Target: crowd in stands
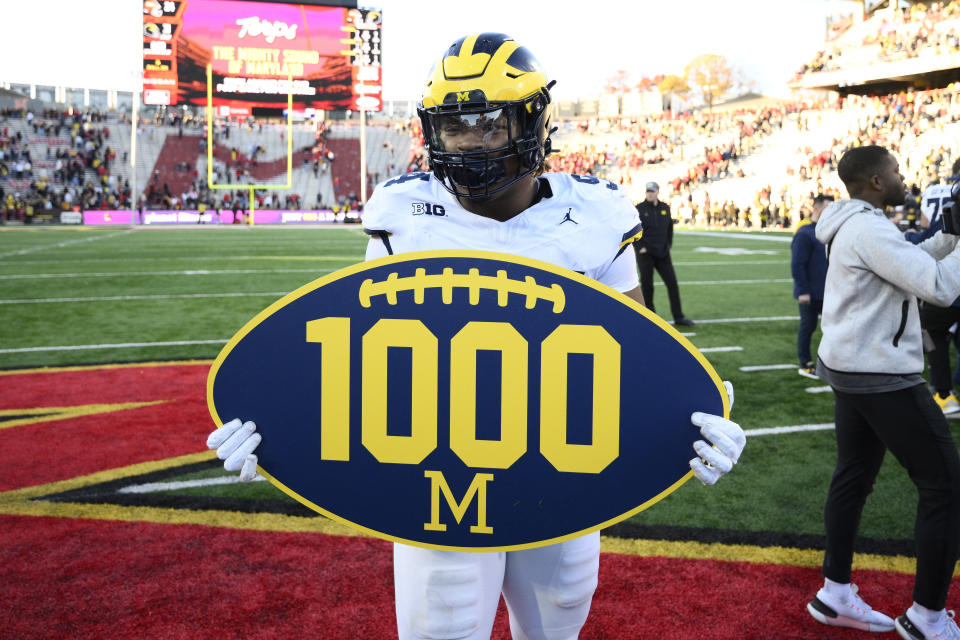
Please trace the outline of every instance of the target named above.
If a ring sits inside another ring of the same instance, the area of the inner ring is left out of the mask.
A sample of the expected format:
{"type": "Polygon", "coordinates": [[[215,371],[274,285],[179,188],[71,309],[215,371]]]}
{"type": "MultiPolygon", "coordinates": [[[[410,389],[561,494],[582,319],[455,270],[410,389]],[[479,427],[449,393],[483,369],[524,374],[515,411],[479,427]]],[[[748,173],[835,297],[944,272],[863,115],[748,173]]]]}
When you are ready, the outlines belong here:
{"type": "Polygon", "coordinates": [[[802,108],[800,104],[789,104],[781,107],[769,107],[750,111],[712,112],[705,110],[674,115],[668,112],[661,115],[620,121],[612,127],[613,136],[605,143],[590,141],[591,126],[588,122],[578,127],[579,144],[566,148],[548,161],[552,170],[583,174],[595,174],[621,184],[631,185],[644,166],[682,161],[685,153],[690,154],[690,147],[697,142],[703,142],[703,157],[693,162],[670,183],[674,192],[680,192],[692,186],[728,177],[733,174],[732,164],[740,154],[749,153],[765,136],[782,127],[785,116],[802,108]]]}
{"type": "Polygon", "coordinates": [[[425,171],[429,171],[429,164],[425,150],[421,123],[418,118],[411,118],[410,120],[398,124],[399,131],[409,131],[411,142],[410,158],[406,170],[407,173],[412,172],[425,171]]]}
{"type": "MultiPolygon", "coordinates": [[[[664,195],[681,221],[694,225],[749,228],[789,228],[805,217],[813,197],[820,193],[843,197],[835,168],[844,151],[856,145],[880,144],[892,150],[901,160],[901,171],[916,192],[942,178],[957,155],[960,130],[945,136],[945,128],[960,121],[960,82],[942,89],[904,92],[882,96],[850,96],[835,102],[793,104],[738,113],[709,115],[703,112],[685,119],[668,115],[616,124],[611,142],[601,142],[603,136],[593,133],[594,124],[577,123],[578,146],[550,159],[551,169],[596,175],[627,186],[634,182],[630,172],[619,171],[639,164],[631,154],[639,131],[658,128],[661,119],[675,128],[676,138],[647,136],[643,139],[653,141],[649,148],[663,154],[667,161],[682,166],[676,150],[663,142],[682,137],[704,140],[723,140],[703,147],[670,184],[664,195]],[[849,131],[833,139],[827,148],[797,147],[793,163],[784,166],[778,184],[762,186],[749,197],[711,201],[709,190],[712,184],[731,178],[745,177],[740,160],[764,150],[764,141],[788,126],[802,132],[817,128],[824,115],[839,116],[850,123],[849,131]]],[[[642,185],[645,171],[634,173],[642,185]]]]}
{"type": "MultiPolygon", "coordinates": [[[[699,111],[608,121],[586,120],[562,124],[561,152],[548,157],[548,170],[597,175],[621,185],[630,196],[639,199],[639,187],[653,170],[675,175],[674,179],[662,178],[663,194],[680,220],[693,225],[747,228],[790,228],[802,218],[813,196],[821,192],[841,196],[835,168],[844,151],[854,146],[880,144],[897,154],[909,185],[918,192],[943,176],[960,151],[960,82],[945,88],[868,97],[851,95],[833,102],[794,103],[737,111],[699,111]],[[752,179],[750,161],[773,149],[786,159],[780,175],[752,179]],[[821,118],[829,116],[849,127],[843,134],[807,142],[806,131],[818,130],[821,118]],[[783,149],[783,140],[804,140],[793,152],[783,149]],[[735,183],[743,188],[738,191],[726,188],[735,183]]],[[[0,111],[0,201],[6,219],[27,220],[44,212],[74,209],[130,208],[130,184],[114,175],[114,166],[121,160],[111,146],[117,123],[98,113],[0,111]]],[[[179,168],[192,173],[187,188],[177,194],[155,173],[143,187],[142,208],[182,209],[247,209],[250,177],[263,152],[262,147],[234,148],[227,159],[214,163],[218,184],[235,184],[235,189],[210,191],[194,165],[179,168]]],[[[323,203],[312,194],[256,189],[256,208],[284,209],[359,208],[357,194],[345,194],[335,203],[323,203]]],[[[328,144],[326,125],[319,126],[313,143],[297,150],[299,159],[316,173],[328,171],[336,159],[328,144]]],[[[418,171],[428,169],[418,120],[414,118],[391,125],[412,139],[409,161],[395,170],[418,171]]],[[[220,125],[214,133],[221,147],[230,148],[231,130],[220,125]]],[[[198,120],[181,119],[175,124],[190,128],[205,126],[198,120]]],[[[391,176],[370,175],[371,182],[379,182],[391,176]]]]}
{"type": "Polygon", "coordinates": [[[877,144],[887,147],[903,159],[903,170],[913,183],[928,183],[936,179],[952,162],[951,151],[942,144],[928,147],[917,153],[917,138],[928,131],[939,131],[947,124],[960,121],[960,85],[952,85],[944,89],[903,93],[876,97],[848,96],[841,108],[858,112],[859,116],[854,127],[844,137],[833,140],[830,148],[817,150],[805,148],[806,159],[798,166],[788,169],[788,174],[804,179],[821,179],[826,172],[834,171],[842,153],[850,147],[877,144]]]}
{"type": "MultiPolygon", "coordinates": [[[[848,66],[851,54],[873,45],[879,49],[872,60],[889,61],[913,58],[928,54],[945,55],[960,52],[960,23],[947,22],[960,20],[960,1],[952,0],[947,3],[934,3],[930,5],[914,4],[906,8],[873,16],[865,27],[866,31],[862,38],[857,38],[818,52],[813,60],[803,65],[797,75],[836,70],[848,66]]],[[[849,30],[852,20],[844,27],[849,30]]]]}
{"type": "Polygon", "coordinates": [[[855,24],[854,16],[850,14],[845,15],[840,14],[827,17],[827,26],[826,43],[835,40],[841,36],[851,27],[855,24]]]}
{"type": "MultiPolygon", "coordinates": [[[[117,159],[117,153],[110,144],[111,133],[106,114],[100,111],[64,110],[47,109],[37,113],[28,110],[7,108],[0,111],[0,200],[2,204],[2,219],[29,222],[35,219],[50,219],[55,212],[77,208],[117,209],[130,206],[131,194],[129,182],[111,173],[111,168],[117,159]],[[14,126],[15,121],[25,126],[14,126]]],[[[123,150],[124,160],[128,152],[123,150]]]]}
{"type": "Polygon", "coordinates": [[[776,190],[768,186],[760,190],[749,205],[742,207],[742,215],[737,215],[737,206],[729,202],[711,203],[707,195],[695,204],[691,197],[677,204],[681,219],[687,218],[694,223],[725,226],[731,224],[742,227],[793,226],[805,215],[813,196],[822,193],[843,197],[836,175],[836,165],[845,151],[852,147],[876,144],[891,149],[900,160],[900,168],[912,192],[919,193],[930,184],[948,178],[949,168],[959,152],[960,131],[953,129],[948,135],[946,127],[960,122],[960,82],[943,89],[902,93],[875,97],[849,96],[839,104],[828,106],[832,110],[848,114],[852,125],[846,135],[834,139],[828,149],[798,148],[799,164],[785,167],[781,185],[776,190]]]}
{"type": "Polygon", "coordinates": [[[750,230],[782,230],[794,228],[800,221],[809,217],[813,198],[819,194],[830,195],[837,199],[846,196],[836,187],[820,187],[801,194],[793,194],[785,186],[775,193],[769,184],[757,190],[751,202],[742,205],[730,200],[712,201],[708,193],[699,201],[690,196],[672,200],[677,212],[676,216],[682,224],[699,227],[714,228],[734,228],[750,230]]]}

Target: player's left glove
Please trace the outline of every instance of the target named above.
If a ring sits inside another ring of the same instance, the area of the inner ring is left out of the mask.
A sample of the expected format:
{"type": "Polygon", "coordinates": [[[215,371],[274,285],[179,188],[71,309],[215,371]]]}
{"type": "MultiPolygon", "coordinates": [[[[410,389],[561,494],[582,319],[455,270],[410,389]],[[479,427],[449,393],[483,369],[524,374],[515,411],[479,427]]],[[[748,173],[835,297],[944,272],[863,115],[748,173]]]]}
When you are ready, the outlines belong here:
{"type": "MultiPolygon", "coordinates": [[[[693,445],[698,458],[691,459],[689,464],[695,475],[704,485],[713,485],[721,477],[730,471],[738,460],[745,446],[746,436],[738,424],[717,415],[694,412],[691,416],[691,422],[700,429],[701,433],[706,440],[698,440],[693,445]]],[[[733,388],[731,382],[724,382],[729,397],[731,410],[734,402],[733,388]]]]}

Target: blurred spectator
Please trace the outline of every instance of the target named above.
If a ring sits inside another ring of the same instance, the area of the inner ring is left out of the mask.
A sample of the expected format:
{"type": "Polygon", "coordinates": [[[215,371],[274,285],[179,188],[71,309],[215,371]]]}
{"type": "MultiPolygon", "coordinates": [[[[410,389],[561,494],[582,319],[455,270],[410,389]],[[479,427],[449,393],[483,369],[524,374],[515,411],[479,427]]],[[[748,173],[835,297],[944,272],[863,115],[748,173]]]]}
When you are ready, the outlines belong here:
{"type": "Polygon", "coordinates": [[[653,181],[646,185],[646,197],[637,207],[643,230],[643,236],[633,244],[637,259],[641,282],[641,289],[646,306],[655,313],[653,273],[655,268],[667,289],[669,302],[675,325],[683,327],[693,327],[695,323],[683,315],[677,281],[670,254],[673,237],[673,219],[668,205],[658,199],[659,185],[653,181]]]}
{"type": "Polygon", "coordinates": [[[827,265],[826,251],[824,245],[815,236],[816,223],[827,204],[835,200],[832,196],[820,195],[814,199],[810,217],[798,227],[791,244],[791,271],[794,284],[794,296],[798,301],[800,320],[797,342],[797,350],[800,367],[797,372],[802,376],[817,380],[816,366],[811,354],[811,338],[817,327],[818,319],[822,311],[827,265]]]}

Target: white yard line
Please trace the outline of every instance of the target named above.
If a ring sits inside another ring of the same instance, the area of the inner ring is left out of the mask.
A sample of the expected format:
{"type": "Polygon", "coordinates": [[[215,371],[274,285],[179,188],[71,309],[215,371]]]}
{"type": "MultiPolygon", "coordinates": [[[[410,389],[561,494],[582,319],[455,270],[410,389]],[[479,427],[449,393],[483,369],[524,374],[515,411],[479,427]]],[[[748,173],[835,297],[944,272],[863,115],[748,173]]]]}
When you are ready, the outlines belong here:
{"type": "MultiPolygon", "coordinates": [[[[57,351],[87,350],[144,347],[177,346],[212,344],[225,344],[227,339],[219,339],[215,340],[205,340],[183,341],[126,343],[87,345],[53,346],[0,349],[0,353],[13,353],[57,351]]],[[[728,346],[698,349],[702,353],[743,351],[741,346],[728,346]]]]}
{"type": "MultiPolygon", "coordinates": [[[[117,491],[118,493],[131,494],[149,493],[192,488],[221,485],[234,484],[243,482],[238,475],[183,481],[158,482],[127,486],[122,488],[117,491]]],[[[252,481],[266,481],[266,478],[258,475],[252,481]]]]}
{"type": "MultiPolygon", "coordinates": [[[[693,281],[681,281],[677,284],[684,286],[697,285],[724,285],[747,284],[771,284],[775,283],[780,284],[793,282],[792,278],[780,278],[778,279],[763,279],[741,280],[693,281]]],[[[658,286],[662,286],[663,282],[657,280],[654,284],[658,286]]]]}
{"type": "Polygon", "coordinates": [[[224,344],[229,340],[223,339],[218,339],[214,340],[204,340],[157,342],[122,343],[110,344],[84,345],[54,346],[35,347],[15,348],[8,348],[0,349],[0,353],[54,352],[59,351],[88,350],[125,348],[155,347],[197,345],[214,344],[224,344]]]}
{"type": "MultiPolygon", "coordinates": [[[[306,230],[333,231],[342,231],[348,234],[366,238],[368,234],[362,230],[362,223],[332,223],[328,222],[287,224],[283,223],[258,223],[253,226],[223,223],[216,224],[204,223],[200,224],[195,223],[171,223],[138,225],[132,230],[150,232],[193,230],[205,230],[213,232],[255,233],[259,230],[266,231],[297,231],[302,232],[306,230]]],[[[241,189],[245,185],[238,185],[241,189]]]]}
{"type": "Polygon", "coordinates": [[[791,320],[799,322],[799,316],[792,315],[790,316],[756,317],[742,318],[726,318],[704,319],[697,319],[695,323],[699,324],[739,323],[750,322],[762,322],[785,321],[791,320]]]}
{"type": "Polygon", "coordinates": [[[808,387],[804,390],[808,393],[816,394],[817,393],[821,393],[832,392],[832,388],[828,385],[824,386],[814,387],[808,387]]]}
{"type": "MultiPolygon", "coordinates": [[[[328,273],[336,270],[331,268],[304,269],[280,268],[282,269],[195,269],[152,271],[73,272],[63,273],[36,273],[0,275],[0,280],[49,279],[72,278],[164,276],[193,276],[292,273],[328,273]]],[[[770,283],[788,283],[793,281],[789,278],[771,279],[728,280],[700,281],[683,281],[678,284],[685,285],[757,284],[770,283]]],[[[718,262],[692,262],[688,263],[674,263],[674,265],[699,266],[737,264],[787,264],[783,262],[740,262],[736,263],[718,262]]],[[[663,285],[658,280],[655,285],[663,285]]],[[[342,259],[348,262],[348,257],[342,259]]]]}
{"type": "Polygon", "coordinates": [[[788,243],[792,242],[792,236],[781,236],[766,234],[758,234],[734,232],[708,232],[696,231],[676,230],[675,235],[710,237],[716,239],[734,239],[739,240],[743,239],[768,241],[788,243]]]}
{"type": "Polygon", "coordinates": [[[722,266],[753,265],[788,265],[789,261],[782,259],[774,261],[773,260],[755,261],[737,261],[733,260],[727,261],[709,261],[673,262],[673,266],[722,266]]]}
{"type": "Polygon", "coordinates": [[[331,272],[335,269],[323,268],[325,269],[237,269],[215,270],[196,270],[121,272],[108,272],[86,273],[79,272],[67,273],[46,273],[24,274],[0,275],[0,280],[45,279],[75,278],[112,277],[172,276],[197,276],[220,275],[255,274],[290,273],[308,273],[325,274],[331,272]]]}
{"type": "Polygon", "coordinates": [[[834,423],[828,423],[824,424],[811,424],[765,428],[745,429],[744,432],[747,436],[772,435],[776,435],[789,433],[832,430],[836,427],[834,423]]]}
{"type": "MultiPolygon", "coordinates": [[[[330,256],[318,255],[275,255],[260,256],[238,255],[209,256],[203,258],[203,262],[208,263],[212,261],[239,261],[250,262],[263,261],[332,262],[343,261],[356,263],[364,261],[364,254],[350,256],[334,255],[330,256]]],[[[132,258],[127,256],[110,258],[78,258],[72,257],[68,260],[60,259],[36,260],[20,260],[8,263],[10,265],[35,265],[57,263],[67,263],[71,265],[86,263],[127,263],[131,261],[170,262],[176,263],[185,262],[195,265],[198,261],[197,256],[167,257],[151,257],[142,255],[132,258]]]]}
{"type": "MultiPolygon", "coordinates": [[[[242,483],[238,475],[231,475],[202,479],[182,481],[154,482],[127,486],[119,489],[117,493],[130,494],[140,494],[202,487],[228,485],[242,483]]],[[[825,423],[765,428],[747,429],[743,432],[749,437],[767,435],[779,435],[791,433],[834,430],[834,423],[825,423]]],[[[253,481],[266,481],[264,477],[258,475],[253,481]]]]}
{"type": "Polygon", "coordinates": [[[739,370],[745,372],[751,372],[773,370],[782,370],[799,368],[799,365],[793,364],[774,364],[772,365],[753,365],[740,367],[739,370]]]}
{"type": "MultiPolygon", "coordinates": [[[[136,277],[151,276],[198,276],[285,273],[306,273],[325,274],[334,271],[334,269],[235,269],[231,270],[195,270],[119,272],[101,272],[85,273],[81,272],[65,273],[45,273],[0,275],[0,280],[54,279],[69,278],[136,277]]],[[[779,284],[793,282],[788,277],[778,279],[769,279],[706,281],[683,281],[678,283],[685,286],[698,285],[761,284],[779,284]]],[[[660,287],[664,284],[660,281],[655,281],[655,285],[660,287]]]]}
{"type": "Polygon", "coordinates": [[[133,231],[129,229],[113,233],[88,237],[47,245],[38,246],[0,254],[0,258],[18,255],[22,255],[40,251],[91,242],[126,234],[133,231]]]}
{"type": "Polygon", "coordinates": [[[13,304],[52,303],[85,302],[99,302],[145,300],[176,299],[254,297],[279,297],[287,295],[289,291],[284,292],[253,292],[181,294],[165,294],[143,295],[88,297],[50,298],[32,299],[18,299],[0,300],[0,305],[13,304]]]}

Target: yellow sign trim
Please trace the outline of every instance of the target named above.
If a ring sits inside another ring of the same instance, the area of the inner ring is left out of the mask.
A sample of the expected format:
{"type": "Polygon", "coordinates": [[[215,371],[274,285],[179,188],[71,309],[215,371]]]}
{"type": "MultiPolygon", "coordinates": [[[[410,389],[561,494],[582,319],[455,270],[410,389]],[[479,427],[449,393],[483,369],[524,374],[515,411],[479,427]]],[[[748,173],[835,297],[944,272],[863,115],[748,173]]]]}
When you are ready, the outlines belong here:
{"type": "MultiPolygon", "coordinates": [[[[729,399],[722,381],[709,362],[692,343],[661,318],[634,300],[610,287],[576,272],[548,263],[525,257],[495,252],[467,250],[431,250],[406,253],[379,258],[349,266],[321,277],[284,296],[259,313],[239,330],[222,349],[210,369],[207,381],[207,398],[208,410],[216,425],[222,426],[224,421],[219,415],[213,402],[213,384],[220,367],[234,347],[255,328],[273,314],[297,299],[327,284],[375,267],[425,259],[452,258],[499,260],[543,270],[585,285],[619,301],[654,323],[678,342],[699,362],[714,383],[722,400],[724,418],[728,418],[730,413],[729,399]]],[[[394,536],[365,527],[323,508],[293,491],[259,466],[258,471],[280,490],[307,507],[333,520],[354,528],[371,536],[417,547],[442,550],[472,552],[499,552],[541,547],[579,537],[622,521],[651,506],[673,492],[693,476],[693,471],[688,472],[664,491],[631,510],[616,517],[569,534],[546,540],[517,545],[482,547],[463,547],[425,543],[394,536]]]]}

